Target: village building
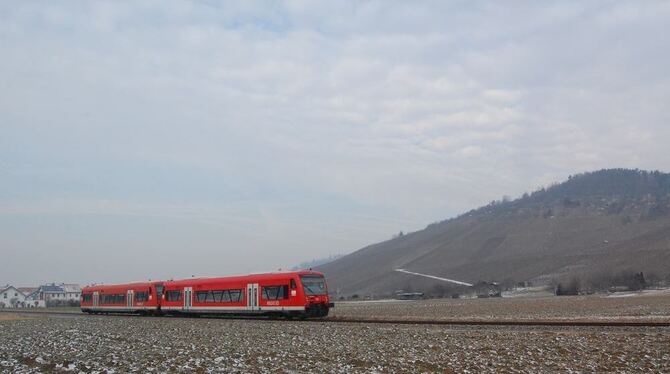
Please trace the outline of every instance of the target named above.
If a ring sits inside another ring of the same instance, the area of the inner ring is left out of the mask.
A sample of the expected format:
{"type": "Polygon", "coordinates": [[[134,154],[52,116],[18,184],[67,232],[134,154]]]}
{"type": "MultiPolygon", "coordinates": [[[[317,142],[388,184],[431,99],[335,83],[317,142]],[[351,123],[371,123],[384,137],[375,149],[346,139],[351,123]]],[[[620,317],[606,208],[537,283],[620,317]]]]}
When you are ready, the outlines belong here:
{"type": "Polygon", "coordinates": [[[21,307],[25,305],[26,297],[27,296],[14,286],[8,285],[0,289],[0,308],[12,308],[21,307]]]}
{"type": "Polygon", "coordinates": [[[81,287],[76,284],[68,284],[64,283],[58,284],[52,283],[34,287],[16,287],[9,285],[0,288],[0,308],[27,308],[53,306],[70,306],[79,303],[81,295],[81,287]]]}
{"type": "Polygon", "coordinates": [[[70,302],[78,302],[81,295],[81,287],[76,284],[58,284],[53,283],[49,284],[43,285],[36,291],[38,300],[43,300],[47,302],[61,302],[65,303],[70,302]]]}
{"type": "Polygon", "coordinates": [[[80,301],[81,294],[82,290],[80,286],[77,284],[61,284],[61,288],[63,289],[65,296],[64,296],[66,300],[71,301],[80,301]]]}
{"type": "Polygon", "coordinates": [[[43,300],[39,300],[39,295],[38,293],[39,287],[17,287],[17,289],[23,293],[26,297],[24,305],[19,306],[21,307],[32,308],[38,307],[36,308],[42,308],[46,307],[46,302],[43,300]]]}
{"type": "Polygon", "coordinates": [[[17,287],[17,289],[23,293],[25,295],[27,299],[31,299],[31,296],[40,288],[38,287],[17,287]]]}

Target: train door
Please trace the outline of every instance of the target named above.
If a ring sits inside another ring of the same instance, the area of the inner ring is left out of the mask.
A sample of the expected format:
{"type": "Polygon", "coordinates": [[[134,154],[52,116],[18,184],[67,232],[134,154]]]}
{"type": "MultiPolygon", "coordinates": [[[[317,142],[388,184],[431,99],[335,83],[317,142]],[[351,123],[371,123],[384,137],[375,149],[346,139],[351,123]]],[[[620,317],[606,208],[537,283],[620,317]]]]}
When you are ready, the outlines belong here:
{"type": "Polygon", "coordinates": [[[93,292],[92,301],[94,309],[99,307],[99,292],[95,291],[97,292],[93,292]]]}
{"type": "MultiPolygon", "coordinates": [[[[164,288],[163,284],[156,284],[155,287],[155,292],[157,300],[156,299],[156,304],[159,308],[162,304],[162,299],[164,288]]],[[[150,297],[151,299],[151,294],[150,297]]]]}
{"type": "Polygon", "coordinates": [[[126,300],[126,305],[128,309],[132,309],[133,307],[133,302],[134,292],[133,290],[129,290],[127,291],[126,300]]]}
{"type": "Polygon", "coordinates": [[[183,309],[186,310],[190,310],[192,306],[192,287],[185,287],[184,290],[184,300],[183,309]]]}
{"type": "Polygon", "coordinates": [[[259,310],[259,285],[256,283],[252,284],[247,284],[247,309],[252,311],[259,310]]]}

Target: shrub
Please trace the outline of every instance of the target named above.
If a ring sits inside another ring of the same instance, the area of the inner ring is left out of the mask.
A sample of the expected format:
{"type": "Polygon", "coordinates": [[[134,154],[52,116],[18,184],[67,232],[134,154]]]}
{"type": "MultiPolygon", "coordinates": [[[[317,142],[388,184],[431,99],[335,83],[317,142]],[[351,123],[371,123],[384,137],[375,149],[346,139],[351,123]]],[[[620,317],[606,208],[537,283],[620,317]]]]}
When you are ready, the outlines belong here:
{"type": "Polygon", "coordinates": [[[555,293],[557,296],[578,295],[580,290],[580,282],[578,278],[574,277],[569,281],[565,284],[558,282],[555,293]]]}

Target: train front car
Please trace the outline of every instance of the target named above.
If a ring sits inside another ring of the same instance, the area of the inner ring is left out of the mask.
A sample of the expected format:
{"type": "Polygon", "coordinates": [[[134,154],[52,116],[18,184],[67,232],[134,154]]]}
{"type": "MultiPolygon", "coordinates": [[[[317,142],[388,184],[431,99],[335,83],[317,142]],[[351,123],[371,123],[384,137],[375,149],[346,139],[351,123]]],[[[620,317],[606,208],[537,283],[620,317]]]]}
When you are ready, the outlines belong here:
{"type": "Polygon", "coordinates": [[[179,315],[189,314],[212,315],[281,316],[289,318],[325,317],[332,305],[329,301],[327,288],[323,274],[311,271],[282,272],[211,278],[195,278],[165,282],[161,308],[164,313],[179,315]]]}
{"type": "Polygon", "coordinates": [[[311,272],[302,272],[298,273],[305,302],[305,315],[308,317],[324,317],[328,315],[330,308],[334,306],[334,304],[330,302],[325,278],[322,273],[315,272],[309,271],[311,272]]]}
{"type": "Polygon", "coordinates": [[[258,314],[281,316],[289,318],[317,318],[327,316],[330,308],[334,306],[330,301],[324,275],[320,272],[311,271],[285,272],[250,275],[246,290],[246,298],[255,308],[258,314]]]}

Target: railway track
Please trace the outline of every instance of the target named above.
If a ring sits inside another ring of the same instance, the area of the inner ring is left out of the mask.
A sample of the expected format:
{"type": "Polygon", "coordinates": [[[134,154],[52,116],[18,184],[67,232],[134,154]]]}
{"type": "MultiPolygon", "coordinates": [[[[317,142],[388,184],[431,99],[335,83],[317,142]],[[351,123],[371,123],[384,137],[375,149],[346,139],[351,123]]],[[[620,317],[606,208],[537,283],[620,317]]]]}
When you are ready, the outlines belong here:
{"type": "MultiPolygon", "coordinates": [[[[331,323],[380,324],[409,325],[467,326],[526,326],[531,327],[535,326],[566,327],[670,327],[670,321],[652,321],[623,319],[617,320],[561,320],[539,319],[507,320],[449,319],[433,320],[411,319],[377,319],[332,317],[321,319],[313,319],[305,320],[310,322],[331,323]]],[[[0,310],[0,313],[61,316],[74,317],[95,317],[84,313],[76,312],[54,311],[8,310],[0,310]]],[[[231,320],[277,320],[277,318],[267,318],[234,316],[201,316],[205,318],[215,318],[231,320]]],[[[114,314],[107,316],[98,316],[99,318],[120,317],[163,318],[176,318],[174,317],[142,317],[138,315],[126,314],[114,314]]]]}
{"type": "Polygon", "coordinates": [[[465,319],[437,320],[430,320],[374,319],[344,318],[331,318],[322,320],[326,322],[374,324],[431,325],[473,326],[527,326],[580,327],[670,327],[670,321],[644,321],[622,320],[610,320],[606,321],[600,320],[544,320],[540,319],[536,320],[487,320],[465,319]]]}

